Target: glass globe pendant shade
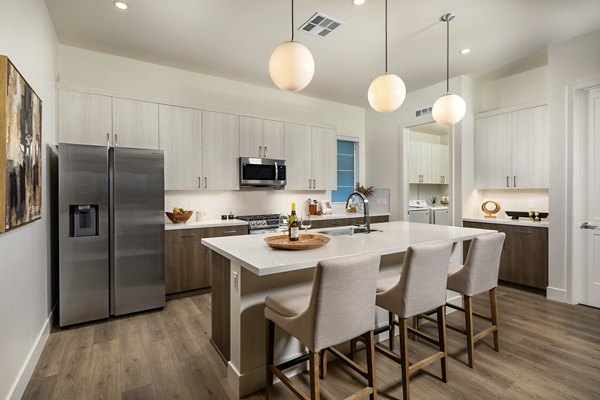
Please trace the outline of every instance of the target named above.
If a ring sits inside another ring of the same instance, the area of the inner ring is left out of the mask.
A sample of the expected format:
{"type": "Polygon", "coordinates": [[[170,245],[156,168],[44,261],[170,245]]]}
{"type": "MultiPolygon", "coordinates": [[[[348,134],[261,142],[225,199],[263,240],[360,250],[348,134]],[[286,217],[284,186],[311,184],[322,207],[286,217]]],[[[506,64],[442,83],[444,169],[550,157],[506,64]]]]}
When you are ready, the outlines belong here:
{"type": "Polygon", "coordinates": [[[292,41],[281,43],[272,53],[269,62],[269,72],[272,80],[280,89],[293,92],[299,91],[306,87],[311,81],[313,77],[315,68],[314,60],[312,55],[306,47],[300,43],[292,41]]]}
{"type": "Polygon", "coordinates": [[[433,119],[438,123],[444,125],[453,125],[462,120],[466,112],[466,104],[464,100],[461,96],[454,94],[447,94],[435,100],[432,110],[433,119]]]}
{"type": "Polygon", "coordinates": [[[394,111],[400,107],[404,101],[406,96],[406,86],[401,78],[394,74],[384,74],[374,79],[370,85],[368,91],[368,99],[369,103],[373,109],[379,112],[390,112],[394,111]]]}

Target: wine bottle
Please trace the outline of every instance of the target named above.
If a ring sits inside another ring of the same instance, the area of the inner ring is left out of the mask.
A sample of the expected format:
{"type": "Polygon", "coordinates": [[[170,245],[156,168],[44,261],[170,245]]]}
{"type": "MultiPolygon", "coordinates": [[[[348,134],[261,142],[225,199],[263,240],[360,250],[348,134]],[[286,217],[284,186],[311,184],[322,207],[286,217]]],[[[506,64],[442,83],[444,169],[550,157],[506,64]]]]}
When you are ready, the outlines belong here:
{"type": "Polygon", "coordinates": [[[291,214],[289,218],[288,231],[288,236],[290,241],[297,241],[299,238],[299,227],[298,216],[297,218],[295,207],[296,209],[296,204],[292,202],[291,207],[291,214]]]}

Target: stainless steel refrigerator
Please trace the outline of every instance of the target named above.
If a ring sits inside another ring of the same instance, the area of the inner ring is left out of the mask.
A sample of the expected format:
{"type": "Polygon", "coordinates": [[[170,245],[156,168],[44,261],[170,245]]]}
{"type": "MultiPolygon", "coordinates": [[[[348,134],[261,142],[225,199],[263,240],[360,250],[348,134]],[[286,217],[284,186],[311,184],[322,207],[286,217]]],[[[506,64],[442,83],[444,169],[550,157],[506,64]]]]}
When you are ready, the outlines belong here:
{"type": "Polygon", "coordinates": [[[164,266],[164,158],[162,150],[154,150],[68,144],[60,143],[59,148],[59,302],[60,327],[139,311],[163,307],[165,303],[164,266]]]}

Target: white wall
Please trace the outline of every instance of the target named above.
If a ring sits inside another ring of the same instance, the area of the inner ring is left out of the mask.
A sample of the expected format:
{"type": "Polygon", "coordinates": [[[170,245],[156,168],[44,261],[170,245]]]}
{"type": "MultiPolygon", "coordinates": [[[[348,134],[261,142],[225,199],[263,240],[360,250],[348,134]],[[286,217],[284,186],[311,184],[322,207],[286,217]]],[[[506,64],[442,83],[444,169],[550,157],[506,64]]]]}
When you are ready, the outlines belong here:
{"type": "Polygon", "coordinates": [[[49,176],[47,145],[55,144],[55,82],[57,75],[57,39],[43,0],[3,0],[0,15],[0,54],[7,55],[43,101],[43,178],[42,182],[43,198],[42,219],[12,231],[0,235],[0,398],[20,398],[31,374],[48,333],[48,318],[51,310],[50,283],[51,259],[50,255],[49,176]]]}
{"type": "Polygon", "coordinates": [[[550,104],[549,108],[550,122],[550,160],[550,209],[552,221],[549,232],[549,280],[548,297],[556,300],[577,303],[575,287],[576,281],[572,275],[572,230],[580,221],[575,221],[572,217],[574,206],[572,199],[573,149],[573,133],[568,123],[567,113],[573,110],[568,104],[567,93],[568,86],[591,79],[600,79],[600,29],[567,41],[549,46],[549,92],[550,104]]]}
{"type": "Polygon", "coordinates": [[[548,99],[548,65],[537,68],[507,77],[479,84],[477,91],[477,96],[475,106],[475,113],[493,110],[501,108],[521,105],[538,101],[548,99]]]}
{"type": "MultiPolygon", "coordinates": [[[[280,120],[335,127],[339,135],[357,137],[359,141],[359,182],[365,182],[365,125],[363,108],[281,91],[275,88],[267,88],[116,56],[60,45],[60,83],[66,87],[98,89],[115,94],[132,95],[140,98],[206,109],[272,118],[280,120]]],[[[204,204],[210,213],[217,215],[232,208],[239,208],[243,213],[277,212],[289,198],[309,198],[301,193],[275,196],[273,191],[262,191],[252,194],[236,192],[228,193],[191,192],[183,193],[167,192],[166,205],[183,203],[183,207],[190,203],[204,204]],[[225,200],[223,204],[215,203],[214,199],[225,200]],[[250,203],[248,199],[258,199],[250,203]]],[[[313,192],[311,197],[331,199],[330,192],[313,192]]]]}

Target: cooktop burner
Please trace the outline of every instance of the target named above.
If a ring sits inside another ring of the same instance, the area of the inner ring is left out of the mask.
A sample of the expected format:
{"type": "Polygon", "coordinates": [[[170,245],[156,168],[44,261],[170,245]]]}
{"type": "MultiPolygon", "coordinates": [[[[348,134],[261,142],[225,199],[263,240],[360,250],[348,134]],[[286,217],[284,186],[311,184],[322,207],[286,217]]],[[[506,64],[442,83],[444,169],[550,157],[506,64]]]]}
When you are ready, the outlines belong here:
{"type": "Polygon", "coordinates": [[[241,220],[248,221],[249,227],[250,232],[254,232],[259,233],[266,230],[274,231],[279,228],[279,214],[264,214],[260,215],[237,216],[236,218],[241,220]]]}

